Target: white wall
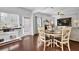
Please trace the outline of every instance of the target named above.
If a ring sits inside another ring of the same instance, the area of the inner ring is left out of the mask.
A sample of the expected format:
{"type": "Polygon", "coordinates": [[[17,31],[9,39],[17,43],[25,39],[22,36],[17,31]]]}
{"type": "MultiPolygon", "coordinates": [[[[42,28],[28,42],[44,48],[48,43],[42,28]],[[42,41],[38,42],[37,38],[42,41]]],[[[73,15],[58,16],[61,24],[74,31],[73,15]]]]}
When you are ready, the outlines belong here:
{"type": "Polygon", "coordinates": [[[56,15],[51,16],[55,18],[54,21],[54,22],[57,27],[57,19],[61,18],[65,18],[72,17],[72,28],[71,35],[70,39],[76,41],[78,41],[79,43],[79,27],[76,27],[74,23],[74,20],[78,20],[79,22],[79,12],[77,10],[75,13],[69,14],[69,13],[63,16],[64,17],[60,17],[57,15],[56,15]]]}
{"type": "Polygon", "coordinates": [[[72,27],[75,27],[74,20],[79,20],[79,14],[78,13],[68,14],[70,13],[67,14],[62,16],[56,15],[51,16],[54,18],[54,22],[57,27],[57,19],[62,18],[66,18],[71,17],[72,19],[72,27]]]}

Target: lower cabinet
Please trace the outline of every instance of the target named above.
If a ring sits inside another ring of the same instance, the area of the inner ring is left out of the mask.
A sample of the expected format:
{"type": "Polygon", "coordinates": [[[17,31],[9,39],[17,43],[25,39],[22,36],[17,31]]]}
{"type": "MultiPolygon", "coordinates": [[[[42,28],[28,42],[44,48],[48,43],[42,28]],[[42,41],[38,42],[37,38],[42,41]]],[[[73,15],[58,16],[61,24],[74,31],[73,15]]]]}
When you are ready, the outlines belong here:
{"type": "Polygon", "coordinates": [[[6,32],[0,33],[0,43],[2,43],[10,41],[15,40],[14,38],[18,37],[18,31],[9,31],[11,32],[6,32]]]}
{"type": "Polygon", "coordinates": [[[79,28],[72,28],[71,33],[70,40],[77,41],[79,42],[79,28]]]}

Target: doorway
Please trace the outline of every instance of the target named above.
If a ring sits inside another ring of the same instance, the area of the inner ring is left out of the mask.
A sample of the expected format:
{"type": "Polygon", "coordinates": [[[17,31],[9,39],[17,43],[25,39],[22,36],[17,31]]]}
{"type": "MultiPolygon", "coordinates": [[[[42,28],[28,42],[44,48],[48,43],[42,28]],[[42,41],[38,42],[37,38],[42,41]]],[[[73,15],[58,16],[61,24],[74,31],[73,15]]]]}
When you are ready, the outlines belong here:
{"type": "Polygon", "coordinates": [[[23,35],[30,35],[31,33],[31,24],[30,17],[23,17],[22,21],[23,31],[23,35]]]}

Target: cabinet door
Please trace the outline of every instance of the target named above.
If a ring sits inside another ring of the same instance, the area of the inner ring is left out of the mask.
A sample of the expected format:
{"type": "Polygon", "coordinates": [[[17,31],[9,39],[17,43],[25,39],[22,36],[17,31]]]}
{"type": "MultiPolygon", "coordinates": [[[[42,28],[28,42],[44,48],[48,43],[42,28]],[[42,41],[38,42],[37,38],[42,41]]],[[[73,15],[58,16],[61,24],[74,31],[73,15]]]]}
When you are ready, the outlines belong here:
{"type": "Polygon", "coordinates": [[[6,21],[7,17],[7,14],[5,13],[0,13],[0,17],[1,15],[0,20],[1,27],[5,26],[7,23],[7,19],[6,21]]]}
{"type": "Polygon", "coordinates": [[[77,28],[72,28],[71,34],[71,38],[70,39],[74,41],[78,41],[79,43],[79,29],[77,28]]]}
{"type": "Polygon", "coordinates": [[[7,17],[8,21],[7,25],[10,27],[18,27],[19,25],[19,16],[14,14],[8,14],[7,17]]]}
{"type": "Polygon", "coordinates": [[[7,27],[16,27],[20,26],[19,23],[19,15],[13,14],[4,13],[0,13],[0,17],[1,15],[0,20],[0,27],[4,27],[2,26],[7,27]]]}
{"type": "Polygon", "coordinates": [[[23,35],[30,35],[31,31],[31,23],[30,18],[26,17],[23,17],[22,22],[23,20],[23,26],[22,24],[23,28],[22,27],[23,30],[23,35]]]}

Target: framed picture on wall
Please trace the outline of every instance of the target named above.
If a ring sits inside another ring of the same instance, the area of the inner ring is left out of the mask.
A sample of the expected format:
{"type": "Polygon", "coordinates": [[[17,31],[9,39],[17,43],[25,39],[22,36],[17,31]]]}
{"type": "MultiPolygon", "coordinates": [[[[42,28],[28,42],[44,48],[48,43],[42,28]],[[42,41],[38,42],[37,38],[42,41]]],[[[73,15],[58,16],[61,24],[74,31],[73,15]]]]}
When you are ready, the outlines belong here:
{"type": "Polygon", "coordinates": [[[72,26],[71,21],[71,17],[69,18],[63,18],[57,19],[57,26],[72,26]]]}

